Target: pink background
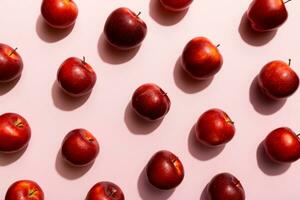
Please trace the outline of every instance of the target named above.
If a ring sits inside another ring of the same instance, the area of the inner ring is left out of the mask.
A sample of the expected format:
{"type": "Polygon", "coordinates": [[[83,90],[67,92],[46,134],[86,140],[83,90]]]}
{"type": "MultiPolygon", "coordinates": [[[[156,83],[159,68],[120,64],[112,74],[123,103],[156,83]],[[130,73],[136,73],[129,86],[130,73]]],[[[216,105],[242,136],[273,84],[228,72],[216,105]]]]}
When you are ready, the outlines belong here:
{"type": "Polygon", "coordinates": [[[0,85],[0,112],[16,112],[24,116],[29,122],[32,128],[32,138],[26,151],[15,155],[0,155],[0,199],[4,198],[7,189],[11,183],[19,179],[31,179],[37,181],[43,189],[48,200],[61,199],[78,200],[83,199],[92,185],[99,181],[108,180],[115,182],[121,187],[129,200],[200,199],[203,188],[215,174],[226,171],[232,173],[238,177],[245,188],[247,199],[299,200],[300,163],[296,162],[290,166],[275,166],[265,158],[258,147],[268,132],[280,126],[288,126],[296,131],[300,131],[299,114],[300,95],[299,91],[285,102],[270,103],[261,98],[257,92],[254,78],[265,63],[274,59],[291,60],[295,70],[300,74],[300,69],[295,66],[300,66],[299,47],[300,42],[299,35],[300,3],[296,1],[288,2],[289,19],[277,33],[255,35],[248,29],[242,17],[249,4],[249,0],[229,0],[225,1],[195,0],[187,13],[171,16],[164,13],[159,8],[156,0],[143,1],[137,0],[115,0],[111,1],[97,0],[76,0],[80,12],[73,30],[55,32],[45,26],[40,16],[40,0],[1,0],[0,11],[0,36],[2,42],[18,48],[24,62],[23,75],[17,84],[0,85]],[[106,18],[112,10],[121,6],[126,6],[137,12],[142,11],[141,17],[148,24],[148,34],[139,50],[126,53],[117,53],[106,45],[101,34],[106,18]],[[206,36],[216,44],[221,43],[220,50],[224,58],[224,64],[222,69],[211,82],[199,83],[192,81],[183,74],[176,62],[180,55],[185,44],[194,36],[206,36]],[[208,109],[215,107],[224,109],[236,123],[236,136],[224,149],[210,150],[198,146],[193,140],[191,130],[199,115],[208,109]],[[73,100],[60,93],[55,83],[57,69],[64,60],[71,56],[83,57],[83,54],[98,73],[98,80],[93,92],[88,98],[73,100]],[[144,82],[155,82],[167,91],[172,103],[170,112],[161,123],[146,124],[135,117],[127,106],[134,90],[144,82]],[[101,151],[94,165],[88,169],[72,169],[64,164],[58,154],[61,142],[67,132],[78,127],[89,129],[98,139],[101,145],[101,151]],[[179,156],[185,167],[185,178],[181,185],[173,191],[161,192],[149,186],[145,180],[143,169],[151,156],[160,149],[168,149],[179,156]]]}

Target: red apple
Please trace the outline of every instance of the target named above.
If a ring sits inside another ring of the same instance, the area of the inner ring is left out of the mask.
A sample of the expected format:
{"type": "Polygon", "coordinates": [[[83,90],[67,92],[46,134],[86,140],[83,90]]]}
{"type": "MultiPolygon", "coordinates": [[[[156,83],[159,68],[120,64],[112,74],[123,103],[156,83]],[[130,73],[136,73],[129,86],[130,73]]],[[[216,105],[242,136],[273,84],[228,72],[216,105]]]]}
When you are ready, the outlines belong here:
{"type": "Polygon", "coordinates": [[[209,199],[212,200],[245,200],[245,193],[243,188],[240,182],[236,177],[229,173],[222,173],[213,177],[213,178],[208,185],[207,190],[209,199]]]}
{"type": "Polygon", "coordinates": [[[5,200],[44,200],[44,194],[41,188],[36,182],[29,180],[21,180],[12,184],[8,189],[6,193],[5,200]]]}
{"type": "Polygon", "coordinates": [[[201,37],[197,37],[188,42],[188,43],[185,47],[182,54],[181,60],[183,69],[190,75],[194,78],[199,80],[203,80],[208,79],[212,77],[220,70],[223,63],[223,59],[218,49],[218,45],[216,46],[211,43],[207,38],[201,37]]]}
{"type": "Polygon", "coordinates": [[[77,6],[73,0],[43,0],[42,2],[41,9],[41,13],[43,17],[49,26],[59,29],[64,29],[72,26],[75,22],[78,15],[78,10],[77,6]]]}
{"type": "Polygon", "coordinates": [[[160,1],[164,8],[166,8],[166,9],[171,11],[178,12],[188,9],[188,8],[193,1],[194,0],[160,0],[160,1]]]}
{"type": "Polygon", "coordinates": [[[299,159],[300,157],[300,140],[298,136],[289,128],[285,127],[281,127],[272,131],[265,139],[263,144],[265,150],[267,154],[273,161],[282,162],[286,162],[288,163],[293,162],[299,159]]]}
{"type": "Polygon", "coordinates": [[[85,166],[90,164],[93,163],[97,156],[99,152],[99,145],[96,138],[88,131],[84,129],[74,129],[66,135],[63,141],[63,142],[61,150],[63,156],[68,163],[75,166],[85,166]]]}
{"type": "Polygon", "coordinates": [[[286,21],[288,17],[288,13],[285,6],[285,2],[282,1],[284,0],[253,0],[248,9],[247,13],[247,17],[253,29],[260,32],[270,31],[275,30],[280,26],[286,21]]]}
{"type": "Polygon", "coordinates": [[[75,57],[71,57],[64,61],[59,68],[57,74],[57,79],[59,84],[64,91],[68,94],[72,96],[82,96],[87,94],[91,92],[96,82],[97,78],[96,74],[93,69],[85,60],[85,58],[81,59],[75,57]]]}
{"type": "Polygon", "coordinates": [[[119,49],[123,49],[123,50],[135,48],[135,47],[139,46],[144,39],[146,35],[147,31],[147,27],[144,21],[139,17],[140,13],[138,14],[134,13],[134,12],[127,8],[122,7],[115,10],[110,14],[106,21],[104,28],[104,33],[108,42],[113,46],[119,49]]]}
{"type": "Polygon", "coordinates": [[[153,155],[153,156],[148,163],[147,168],[147,175],[148,179],[151,184],[159,189],[166,190],[174,188],[178,186],[182,181],[184,177],[184,169],[182,164],[178,157],[169,151],[163,150],[162,150],[153,155]]]}
{"type": "Polygon", "coordinates": [[[15,152],[20,150],[24,148],[28,145],[31,135],[31,130],[29,125],[25,119],[21,116],[19,114],[11,113],[6,113],[2,115],[0,115],[0,151],[3,152],[15,152]]]}
{"type": "Polygon", "coordinates": [[[8,82],[16,79],[20,77],[23,69],[23,62],[21,57],[20,56],[17,52],[17,48],[14,49],[9,46],[5,44],[1,44],[0,42],[0,82],[8,82]]]}
{"type": "Polygon", "coordinates": [[[262,69],[259,74],[258,79],[258,83],[263,93],[264,93],[268,96],[273,99],[279,99],[286,98],[294,93],[297,89],[299,85],[299,78],[298,76],[292,69],[288,64],[282,61],[274,61],[267,63],[262,69]]]}
{"type": "Polygon", "coordinates": [[[208,146],[215,146],[224,144],[230,141],[233,137],[235,133],[235,127],[233,122],[227,114],[223,111],[219,109],[210,109],[202,114],[198,120],[195,127],[196,137],[199,141],[200,142],[208,146]]]}
{"type": "Polygon", "coordinates": [[[160,87],[152,83],[146,83],[148,84],[144,84],[138,88],[137,88],[132,97],[132,101],[131,101],[133,109],[143,118],[147,119],[148,120],[157,120],[163,118],[168,112],[170,108],[171,103],[169,97],[168,99],[167,93],[163,91],[160,87]]]}
{"type": "Polygon", "coordinates": [[[111,182],[100,182],[96,184],[95,184],[89,191],[85,200],[124,200],[125,198],[123,193],[120,187],[115,184],[111,182]]]}

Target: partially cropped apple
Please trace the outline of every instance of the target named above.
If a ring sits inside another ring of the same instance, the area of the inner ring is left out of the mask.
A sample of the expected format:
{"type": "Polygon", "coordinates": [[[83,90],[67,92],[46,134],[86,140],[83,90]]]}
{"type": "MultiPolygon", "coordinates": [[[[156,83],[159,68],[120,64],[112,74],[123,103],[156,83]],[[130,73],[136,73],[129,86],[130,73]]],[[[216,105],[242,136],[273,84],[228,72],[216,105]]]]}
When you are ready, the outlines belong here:
{"type": "Polygon", "coordinates": [[[209,200],[245,200],[245,192],[239,180],[233,175],[229,173],[220,173],[213,177],[209,184],[208,183],[207,191],[209,200]]]}
{"type": "Polygon", "coordinates": [[[41,188],[36,182],[29,180],[19,180],[11,185],[8,189],[5,196],[5,200],[44,200],[44,194],[41,188]]]}
{"type": "Polygon", "coordinates": [[[125,198],[123,192],[120,187],[115,184],[114,183],[105,181],[106,182],[99,182],[94,185],[89,191],[85,200],[125,200],[125,198]]]}
{"type": "Polygon", "coordinates": [[[290,67],[290,62],[288,65],[287,63],[282,61],[277,60],[268,63],[263,67],[259,74],[258,78],[258,82],[259,86],[263,93],[273,99],[282,99],[286,98],[290,96],[298,89],[299,85],[299,78],[295,71],[290,67]]]}
{"type": "Polygon", "coordinates": [[[192,77],[196,79],[201,80],[209,79],[212,77],[220,70],[223,63],[223,59],[218,49],[218,45],[212,44],[207,38],[203,37],[196,37],[187,43],[184,49],[181,57],[182,65],[183,69],[192,77]]]}
{"type": "Polygon", "coordinates": [[[163,118],[169,111],[171,104],[169,97],[168,97],[166,92],[163,91],[160,87],[155,84],[151,83],[146,83],[148,84],[144,84],[137,88],[132,97],[132,101],[131,101],[133,109],[135,110],[137,114],[144,118],[148,120],[157,120],[163,118]]]}
{"type": "Polygon", "coordinates": [[[97,78],[96,74],[92,67],[85,61],[85,58],[81,59],[75,57],[71,57],[67,59],[60,65],[60,66],[57,73],[57,80],[62,89],[68,94],[75,97],[82,96],[83,96],[91,92],[96,82],[97,78]]]}
{"type": "Polygon", "coordinates": [[[109,16],[106,21],[104,28],[104,33],[108,42],[113,46],[119,49],[124,50],[131,49],[137,47],[141,44],[145,37],[147,33],[147,27],[144,21],[139,17],[140,13],[137,14],[125,7],[121,7],[113,11],[109,16]]]}
{"type": "Polygon", "coordinates": [[[0,42],[0,82],[9,82],[16,79],[20,77],[23,69],[23,62],[21,56],[16,52],[17,48],[13,49],[13,48],[5,44],[1,44],[0,42]]]}
{"type": "Polygon", "coordinates": [[[194,1],[192,0],[160,0],[161,3],[163,7],[170,11],[177,12],[183,11],[189,8],[190,4],[194,1]]]}
{"type": "Polygon", "coordinates": [[[166,190],[174,188],[178,186],[182,181],[184,177],[184,168],[182,163],[176,155],[175,155],[171,152],[166,150],[162,150],[153,155],[149,162],[148,161],[147,170],[147,175],[148,179],[151,184],[159,189],[166,190]]]}
{"type": "Polygon", "coordinates": [[[97,139],[88,131],[84,129],[75,129],[71,131],[65,136],[65,137],[62,144],[61,151],[63,158],[70,164],[74,166],[79,166],[77,167],[89,165],[94,162],[99,152],[99,145],[97,139]]]}
{"type": "Polygon", "coordinates": [[[273,161],[285,163],[290,163],[295,161],[299,159],[300,157],[300,141],[299,136],[294,133],[290,128],[285,127],[281,127],[274,130],[270,133],[268,135],[263,142],[264,148],[267,154],[273,161]]]}
{"type": "Polygon", "coordinates": [[[286,21],[288,17],[288,13],[285,6],[285,2],[282,0],[253,0],[248,9],[247,14],[248,19],[253,29],[260,32],[271,31],[275,30],[279,27],[286,21]]]}
{"type": "Polygon", "coordinates": [[[74,25],[75,22],[78,15],[78,9],[76,3],[72,0],[42,0],[41,11],[41,13],[44,19],[48,25],[54,28],[60,29],[64,29],[74,25]]]}
{"type": "Polygon", "coordinates": [[[23,117],[18,114],[14,113],[5,113],[0,116],[0,151],[3,152],[8,152],[6,153],[15,152],[21,150],[27,146],[29,142],[31,135],[31,131],[30,127],[28,123],[23,117]]]}

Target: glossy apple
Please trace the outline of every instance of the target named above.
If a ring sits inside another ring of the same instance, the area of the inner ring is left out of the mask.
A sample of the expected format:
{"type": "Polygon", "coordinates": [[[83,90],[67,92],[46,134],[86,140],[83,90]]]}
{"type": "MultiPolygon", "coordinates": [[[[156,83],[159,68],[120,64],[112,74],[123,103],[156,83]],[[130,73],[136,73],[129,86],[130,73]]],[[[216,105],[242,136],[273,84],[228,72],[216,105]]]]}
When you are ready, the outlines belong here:
{"type": "Polygon", "coordinates": [[[223,173],[215,175],[208,185],[207,189],[209,200],[245,200],[245,193],[243,188],[240,182],[236,177],[229,173],[223,173]]]}
{"type": "Polygon", "coordinates": [[[140,13],[137,14],[127,8],[122,7],[113,11],[109,16],[106,21],[104,28],[104,33],[108,42],[113,46],[117,48],[122,50],[131,49],[136,47],[140,45],[144,39],[147,33],[147,27],[144,21],[139,17],[140,13]]]}
{"type": "Polygon", "coordinates": [[[203,37],[197,37],[188,42],[188,43],[185,47],[182,54],[181,60],[183,69],[190,75],[194,78],[199,80],[203,80],[208,79],[212,77],[220,70],[223,63],[223,59],[218,49],[218,45],[216,46],[210,42],[207,38],[203,37]]]}
{"type": "Polygon", "coordinates": [[[149,162],[148,163],[147,168],[146,170],[148,179],[151,184],[159,189],[166,190],[174,188],[178,186],[182,181],[184,177],[184,168],[181,161],[180,161],[178,157],[171,152],[166,150],[162,150],[153,155],[149,162]]]}
{"type": "Polygon", "coordinates": [[[196,137],[197,138],[199,142],[208,146],[215,146],[224,144],[230,141],[233,137],[235,133],[235,127],[233,122],[227,114],[223,111],[219,109],[210,109],[202,114],[199,118],[197,122],[195,127],[196,137]]]}
{"type": "Polygon", "coordinates": [[[262,91],[262,92],[268,96],[273,99],[281,99],[286,98],[293,94],[297,89],[299,85],[299,78],[298,76],[288,64],[282,61],[273,61],[266,64],[262,69],[259,74],[258,79],[258,84],[262,91]]]}
{"type": "Polygon", "coordinates": [[[91,92],[96,82],[97,78],[96,74],[93,69],[85,60],[85,58],[81,59],[75,57],[71,57],[64,61],[59,68],[57,74],[57,79],[59,84],[64,91],[68,94],[76,97],[85,95],[91,92]]]}
{"type": "Polygon", "coordinates": [[[168,10],[176,12],[178,12],[188,9],[190,5],[193,1],[194,0],[160,0],[161,3],[163,7],[167,9],[168,10]]]}
{"type": "Polygon", "coordinates": [[[147,119],[148,120],[157,120],[163,118],[168,112],[170,108],[171,103],[169,97],[168,97],[166,92],[163,91],[160,87],[155,84],[151,83],[141,85],[139,88],[137,88],[132,97],[132,101],[131,101],[133,109],[143,118],[147,119]]]}
{"type": "Polygon", "coordinates": [[[125,200],[124,194],[123,193],[120,187],[115,184],[111,182],[99,182],[92,187],[88,193],[86,199],[84,200],[125,200]]]}
{"type": "Polygon", "coordinates": [[[298,136],[289,128],[285,127],[281,127],[272,131],[265,139],[263,143],[264,148],[267,154],[273,161],[290,163],[295,161],[299,159],[300,157],[300,140],[298,136]]]}
{"type": "Polygon", "coordinates": [[[54,28],[60,29],[64,29],[72,26],[75,22],[78,15],[78,9],[76,3],[72,0],[43,0],[42,2],[41,9],[41,13],[48,25],[54,28]]]}
{"type": "Polygon", "coordinates": [[[285,2],[282,1],[284,0],[253,0],[248,9],[247,13],[247,17],[250,22],[252,28],[257,31],[262,32],[275,30],[279,27],[286,21],[288,17],[288,13],[285,6],[285,2]]]}
{"type": "Polygon", "coordinates": [[[0,116],[0,151],[9,153],[10,152],[15,152],[20,150],[24,148],[28,145],[31,135],[31,131],[30,127],[28,123],[23,117],[18,114],[14,113],[5,113],[0,116]]]}
{"type": "Polygon", "coordinates": [[[8,189],[5,196],[5,200],[44,200],[44,194],[41,188],[36,182],[29,180],[21,180],[12,184],[8,189]]]}
{"type": "Polygon", "coordinates": [[[84,129],[74,129],[67,134],[64,139],[63,142],[61,150],[62,155],[69,164],[76,166],[85,166],[90,164],[93,163],[97,156],[99,152],[99,145],[96,138],[88,131],[84,129]]]}
{"type": "Polygon", "coordinates": [[[17,48],[13,49],[13,48],[5,44],[0,43],[0,82],[9,82],[16,79],[20,77],[23,69],[23,62],[21,56],[16,52],[17,48]]]}

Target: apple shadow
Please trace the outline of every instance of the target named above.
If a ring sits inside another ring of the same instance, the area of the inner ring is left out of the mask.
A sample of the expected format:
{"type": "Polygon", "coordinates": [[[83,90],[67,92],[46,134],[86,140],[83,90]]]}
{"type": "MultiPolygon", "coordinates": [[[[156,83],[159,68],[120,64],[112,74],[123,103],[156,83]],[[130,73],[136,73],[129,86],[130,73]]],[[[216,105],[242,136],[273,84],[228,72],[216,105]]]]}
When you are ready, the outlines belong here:
{"type": "Polygon", "coordinates": [[[271,160],[266,153],[264,148],[263,146],[263,142],[261,142],[258,147],[256,152],[257,164],[261,171],[265,174],[270,176],[274,176],[282,174],[288,170],[291,164],[287,163],[277,163],[271,160]]]}
{"type": "Polygon", "coordinates": [[[65,178],[69,180],[74,180],[79,178],[88,172],[89,170],[93,165],[93,163],[87,166],[80,167],[72,166],[66,162],[62,156],[61,151],[60,149],[57,155],[55,163],[55,168],[58,174],[65,178]]]}
{"type": "Polygon", "coordinates": [[[258,85],[258,80],[257,75],[253,80],[250,87],[249,92],[249,98],[250,102],[255,110],[259,113],[265,115],[270,115],[276,112],[282,108],[286,102],[286,99],[279,100],[275,100],[268,97],[264,94],[262,92],[258,85]]]}
{"type": "Polygon", "coordinates": [[[277,32],[277,30],[264,32],[260,32],[253,30],[249,21],[247,18],[247,13],[245,12],[240,22],[238,30],[241,37],[244,41],[250,45],[255,46],[262,46],[266,44],[273,39],[277,32]]]}
{"type": "Polygon", "coordinates": [[[80,97],[72,97],[65,93],[60,87],[57,82],[58,81],[55,81],[52,87],[52,92],[51,90],[52,96],[53,104],[58,108],[64,111],[71,111],[76,109],[83,105],[88,99],[90,95],[90,93],[80,97]]]}
{"type": "Polygon", "coordinates": [[[145,167],[139,176],[137,186],[139,194],[142,200],[166,200],[174,193],[175,189],[167,190],[161,190],[156,188],[152,185],[149,182],[147,178],[146,169],[146,167],[145,167]]]}
{"type": "Polygon", "coordinates": [[[27,147],[27,146],[22,149],[16,152],[8,153],[1,152],[0,155],[0,166],[6,166],[11,164],[18,160],[24,153],[26,151],[27,147]]]}
{"type": "Polygon", "coordinates": [[[16,85],[19,81],[20,79],[20,77],[16,79],[9,82],[4,83],[0,83],[0,96],[2,96],[11,91],[16,85]]]}
{"type": "Polygon", "coordinates": [[[165,26],[170,26],[174,25],[183,19],[186,14],[187,14],[188,10],[189,9],[179,12],[172,12],[165,9],[161,4],[159,0],[150,0],[149,7],[149,13],[152,19],[158,23],[165,26]]]}
{"type": "Polygon", "coordinates": [[[114,47],[107,42],[106,37],[103,32],[101,34],[98,41],[98,53],[100,57],[104,62],[115,65],[121,64],[127,62],[133,58],[136,55],[140,48],[140,46],[137,47],[132,49],[126,50],[120,50],[114,47]]]}
{"type": "Polygon", "coordinates": [[[213,80],[213,77],[209,79],[205,80],[197,80],[191,77],[188,73],[183,70],[181,63],[181,57],[177,59],[174,69],[173,74],[174,81],[177,87],[187,94],[191,94],[199,92],[203,90],[209,86],[213,80]]]}
{"type": "Polygon", "coordinates": [[[69,35],[73,29],[74,27],[74,25],[68,28],[64,29],[56,29],[49,26],[45,21],[41,15],[40,14],[36,22],[36,32],[40,39],[48,43],[53,43],[63,39],[69,35]]]}
{"type": "Polygon", "coordinates": [[[140,135],[145,134],[149,134],[159,127],[163,120],[164,119],[160,119],[155,121],[149,121],[142,118],[134,111],[131,105],[131,101],[130,101],[127,106],[125,110],[124,117],[124,121],[129,131],[134,134],[140,135]]]}
{"type": "Polygon", "coordinates": [[[224,150],[225,146],[226,145],[223,145],[215,147],[209,147],[204,145],[197,141],[196,137],[195,128],[195,124],[190,131],[188,138],[188,149],[190,154],[195,158],[199,160],[206,161],[211,159],[215,157],[221,153],[224,150]]]}

